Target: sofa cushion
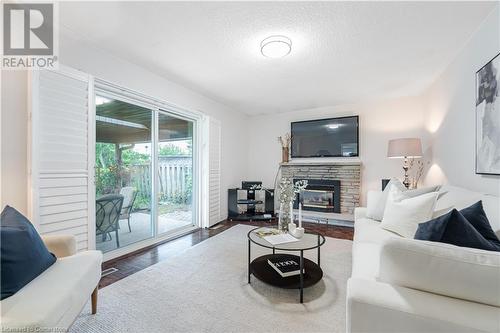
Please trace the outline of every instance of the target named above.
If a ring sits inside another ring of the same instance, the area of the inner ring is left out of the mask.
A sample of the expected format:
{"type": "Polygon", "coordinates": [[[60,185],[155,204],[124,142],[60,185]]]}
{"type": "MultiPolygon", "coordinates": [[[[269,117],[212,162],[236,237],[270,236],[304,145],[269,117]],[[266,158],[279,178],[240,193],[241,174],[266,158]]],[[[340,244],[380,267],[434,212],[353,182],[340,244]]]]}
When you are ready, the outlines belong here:
{"type": "Polygon", "coordinates": [[[448,296],[482,303],[495,306],[500,306],[500,253],[468,248],[463,248],[448,244],[401,238],[389,238],[382,246],[380,256],[380,281],[448,296]]]}
{"type": "Polygon", "coordinates": [[[55,256],[49,252],[36,230],[26,217],[10,206],[6,206],[1,214],[0,221],[0,246],[1,268],[1,298],[2,300],[13,295],[51,266],[56,260],[55,256]]]}
{"type": "Polygon", "coordinates": [[[382,244],[378,243],[362,242],[353,243],[352,252],[352,269],[351,276],[368,280],[376,280],[379,275],[380,257],[380,253],[382,244]]]}
{"type": "Polygon", "coordinates": [[[483,207],[482,201],[481,200],[466,208],[459,211],[475,229],[486,239],[493,242],[500,247],[500,241],[493,230],[487,217],[483,207]]]}
{"type": "Polygon", "coordinates": [[[92,292],[99,282],[101,275],[101,269],[102,255],[100,251],[88,251],[62,258],[58,258],[56,262],[39,276],[14,295],[2,301],[1,306],[2,326],[10,328],[15,327],[22,327],[34,332],[36,328],[59,327],[66,328],[70,326],[90,297],[92,292]]]}
{"type": "Polygon", "coordinates": [[[433,214],[438,194],[437,192],[433,192],[420,195],[416,197],[409,198],[405,198],[399,201],[397,200],[400,198],[398,189],[393,187],[390,191],[385,210],[383,219],[380,226],[382,228],[408,238],[413,238],[417,229],[419,224],[430,220],[433,214]]]}
{"type": "Polygon", "coordinates": [[[380,222],[371,219],[363,218],[355,221],[354,229],[355,227],[354,240],[353,238],[354,243],[363,242],[367,242],[380,244],[388,238],[391,237],[402,237],[396,234],[380,228],[380,222]]]}
{"type": "Polygon", "coordinates": [[[380,228],[380,222],[366,218],[356,219],[355,226],[355,230],[353,243],[352,272],[352,276],[367,279],[373,280],[377,278],[379,273],[379,260],[381,247],[385,240],[392,237],[402,237],[398,235],[380,228]]]}
{"type": "Polygon", "coordinates": [[[493,230],[500,240],[500,197],[491,195],[483,195],[481,198],[483,207],[490,224],[493,230]]]}
{"type": "Polygon", "coordinates": [[[347,284],[347,332],[410,333],[436,332],[449,333],[473,333],[500,332],[500,309],[495,307],[475,302],[463,300],[377,281],[370,281],[363,279],[350,278],[347,284]]]}
{"type": "MultiPolygon", "coordinates": [[[[386,198],[382,200],[383,195],[385,195],[383,191],[371,190],[367,192],[367,205],[365,214],[367,218],[377,221],[381,221],[383,215],[383,211],[385,207],[386,198]]],[[[387,190],[387,185],[386,188],[387,190]]]]}
{"type": "Polygon", "coordinates": [[[460,212],[454,209],[452,211],[444,215],[424,223],[419,224],[418,228],[415,234],[415,239],[446,243],[464,247],[474,248],[492,251],[500,251],[500,243],[488,240],[482,236],[466,218],[460,212]]]}

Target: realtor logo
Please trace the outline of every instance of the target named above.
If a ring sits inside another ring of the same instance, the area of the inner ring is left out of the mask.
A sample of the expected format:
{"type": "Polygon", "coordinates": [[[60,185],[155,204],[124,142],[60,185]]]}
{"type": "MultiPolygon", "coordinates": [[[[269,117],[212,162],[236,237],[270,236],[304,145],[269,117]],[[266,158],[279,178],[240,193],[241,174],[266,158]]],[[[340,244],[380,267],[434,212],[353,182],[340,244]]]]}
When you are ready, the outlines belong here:
{"type": "Polygon", "coordinates": [[[55,4],[51,3],[3,3],[3,12],[2,16],[3,22],[3,46],[2,69],[36,69],[45,68],[54,69],[56,64],[57,58],[55,52],[56,41],[55,8],[55,4]]]}

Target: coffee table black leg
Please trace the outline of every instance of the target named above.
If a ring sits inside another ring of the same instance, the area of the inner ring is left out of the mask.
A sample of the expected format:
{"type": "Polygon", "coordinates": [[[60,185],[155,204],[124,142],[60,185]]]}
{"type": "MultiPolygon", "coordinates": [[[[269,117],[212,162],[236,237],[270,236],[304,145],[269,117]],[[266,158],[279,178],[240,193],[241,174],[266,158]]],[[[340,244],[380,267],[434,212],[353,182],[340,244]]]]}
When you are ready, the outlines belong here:
{"type": "Polygon", "coordinates": [[[250,278],[251,272],[250,268],[251,262],[251,242],[252,241],[248,240],[248,281],[249,285],[251,281],[250,278]]]}
{"type": "Polygon", "coordinates": [[[321,266],[320,263],[320,250],[321,246],[319,246],[320,242],[320,237],[318,234],[318,250],[317,259],[319,268],[321,266]]]}
{"type": "Polygon", "coordinates": [[[303,271],[304,265],[303,250],[301,250],[300,253],[300,303],[303,303],[303,286],[304,280],[303,271]]]}

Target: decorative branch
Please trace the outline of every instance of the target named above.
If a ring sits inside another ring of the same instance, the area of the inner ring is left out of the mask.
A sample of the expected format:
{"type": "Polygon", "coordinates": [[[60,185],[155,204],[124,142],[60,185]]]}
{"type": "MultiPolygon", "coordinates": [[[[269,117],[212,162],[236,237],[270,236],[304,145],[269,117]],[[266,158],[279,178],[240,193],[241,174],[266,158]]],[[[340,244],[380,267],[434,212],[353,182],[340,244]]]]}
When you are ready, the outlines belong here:
{"type": "Polygon", "coordinates": [[[297,193],[299,193],[305,189],[308,185],[307,180],[298,181],[294,184],[289,178],[282,178],[279,184],[279,199],[280,203],[284,204],[288,204],[294,201],[297,193]]]}
{"type": "Polygon", "coordinates": [[[410,169],[414,166],[416,167],[413,178],[412,176],[411,179],[411,187],[413,188],[417,188],[420,180],[424,172],[425,166],[425,161],[419,160],[414,163],[413,159],[410,165],[410,169]]]}
{"type": "Polygon", "coordinates": [[[284,137],[280,136],[277,138],[282,148],[286,148],[290,147],[291,143],[291,137],[290,133],[286,133],[284,137]]]}

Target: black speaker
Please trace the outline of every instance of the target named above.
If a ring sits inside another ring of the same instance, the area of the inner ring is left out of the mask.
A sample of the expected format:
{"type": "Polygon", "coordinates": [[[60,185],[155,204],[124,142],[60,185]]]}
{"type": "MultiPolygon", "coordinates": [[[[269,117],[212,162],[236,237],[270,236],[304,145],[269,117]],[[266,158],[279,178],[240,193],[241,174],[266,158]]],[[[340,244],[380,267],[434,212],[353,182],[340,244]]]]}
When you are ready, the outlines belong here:
{"type": "Polygon", "coordinates": [[[392,179],[382,179],[382,191],[384,190],[390,181],[392,179]]]}
{"type": "Polygon", "coordinates": [[[237,194],[238,190],[236,189],[229,189],[228,192],[228,216],[231,218],[239,215],[239,212],[237,202],[237,194]]]}
{"type": "Polygon", "coordinates": [[[266,190],[265,195],[265,212],[268,214],[274,215],[274,190],[266,190]]]}

